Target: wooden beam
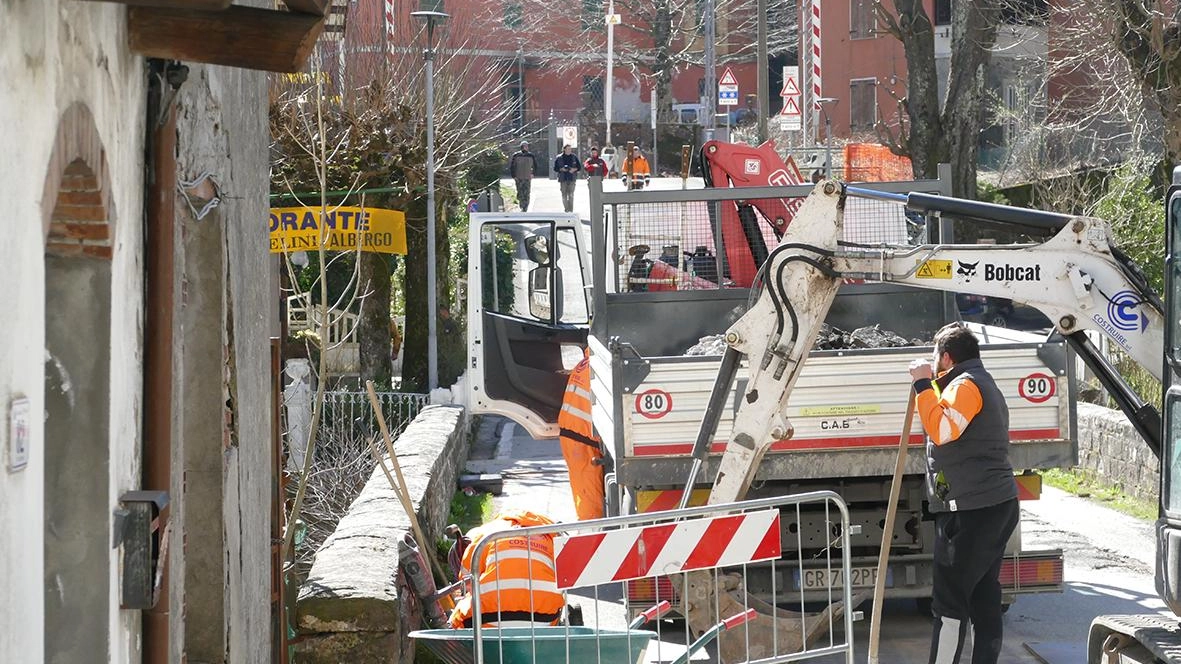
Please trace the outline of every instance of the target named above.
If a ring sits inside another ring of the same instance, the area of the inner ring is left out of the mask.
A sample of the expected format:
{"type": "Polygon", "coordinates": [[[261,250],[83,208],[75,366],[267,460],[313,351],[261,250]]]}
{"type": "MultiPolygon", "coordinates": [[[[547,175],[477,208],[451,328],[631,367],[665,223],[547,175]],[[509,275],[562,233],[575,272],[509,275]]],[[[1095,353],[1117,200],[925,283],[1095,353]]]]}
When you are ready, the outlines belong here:
{"type": "Polygon", "coordinates": [[[145,56],[278,72],[295,72],[301,69],[323,28],[324,18],[313,15],[232,5],[226,10],[213,12],[179,9],[132,7],[128,14],[129,48],[145,56]]]}
{"type": "Polygon", "coordinates": [[[285,4],[291,11],[319,16],[325,16],[327,13],[332,0],[284,0],[285,4]]]}
{"type": "Polygon", "coordinates": [[[111,2],[135,6],[146,6],[179,9],[188,9],[210,11],[220,11],[228,8],[233,0],[80,0],[92,2],[111,2]]]}

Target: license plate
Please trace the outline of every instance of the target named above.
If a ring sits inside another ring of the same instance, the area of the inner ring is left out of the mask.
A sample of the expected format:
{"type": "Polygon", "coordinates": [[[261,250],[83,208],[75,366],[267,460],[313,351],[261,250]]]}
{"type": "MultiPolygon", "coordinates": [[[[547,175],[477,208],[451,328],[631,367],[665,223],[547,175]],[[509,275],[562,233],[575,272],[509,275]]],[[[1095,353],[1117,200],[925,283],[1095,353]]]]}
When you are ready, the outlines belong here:
{"type": "MultiPolygon", "coordinates": [[[[825,590],[830,588],[837,589],[843,588],[843,572],[842,568],[828,569],[808,569],[800,570],[794,571],[796,590],[825,590]]],[[[878,571],[876,567],[853,567],[850,574],[852,582],[850,587],[857,588],[873,587],[876,583],[878,571]]],[[[887,586],[892,586],[890,570],[887,568],[887,586]]]]}

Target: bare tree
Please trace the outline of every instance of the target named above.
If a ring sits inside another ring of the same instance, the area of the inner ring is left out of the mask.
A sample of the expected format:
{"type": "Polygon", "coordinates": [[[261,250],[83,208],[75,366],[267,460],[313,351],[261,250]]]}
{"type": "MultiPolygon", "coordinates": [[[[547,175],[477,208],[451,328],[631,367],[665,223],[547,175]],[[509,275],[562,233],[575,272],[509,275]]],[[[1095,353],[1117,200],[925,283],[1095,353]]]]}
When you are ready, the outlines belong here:
{"type": "Polygon", "coordinates": [[[884,29],[903,44],[907,65],[907,92],[899,99],[900,125],[895,129],[882,122],[877,125],[878,132],[895,153],[911,157],[915,178],[935,178],[938,163],[947,162],[952,166],[954,196],[970,198],[976,197],[978,145],[983,99],[983,73],[990,60],[990,51],[995,43],[1002,0],[982,0],[952,3],[951,56],[946,96],[940,104],[932,23],[921,0],[892,0],[893,10],[887,8],[883,0],[874,0],[875,13],[884,29]]]}
{"type": "MultiPolygon", "coordinates": [[[[403,385],[426,387],[427,317],[438,313],[427,311],[425,287],[427,280],[425,198],[426,190],[425,117],[423,69],[409,34],[404,48],[389,58],[370,62],[371,68],[355,67],[340,77],[359,86],[318,97],[324,113],[324,131],[318,132],[308,120],[310,90],[296,85],[277,91],[271,107],[274,188],[301,191],[345,190],[369,192],[365,199],[370,206],[405,210],[407,221],[407,250],[404,288],[408,322],[404,344],[403,385]],[[318,142],[331,146],[326,156],[324,189],[310,174],[316,173],[314,151],[308,146],[318,142]]],[[[435,80],[436,184],[440,222],[437,227],[439,303],[447,304],[449,279],[446,210],[458,200],[457,175],[479,151],[472,146],[492,142],[506,110],[501,102],[504,78],[487,76],[479,59],[457,55],[461,48],[440,50],[435,80]]],[[[357,255],[359,314],[358,333],[362,378],[388,388],[391,382],[390,317],[391,262],[388,255],[364,252],[357,255]]]]}
{"type": "MultiPolygon", "coordinates": [[[[656,92],[659,122],[671,121],[673,98],[671,88],[674,77],[689,67],[703,65],[704,3],[700,0],[614,0],[614,10],[622,19],[614,34],[614,62],[616,67],[630,70],[637,79],[645,82],[656,92]]],[[[538,50],[538,57],[548,66],[563,72],[592,62],[606,67],[606,33],[604,22],[608,2],[597,0],[582,3],[580,15],[574,17],[557,14],[550,0],[517,0],[519,21],[508,27],[521,35],[545,35],[570,30],[575,34],[567,42],[569,49],[546,47],[538,50]]],[[[718,41],[718,63],[753,59],[756,46],[754,39],[757,25],[756,0],[716,0],[716,18],[718,41]]],[[[787,0],[768,0],[768,51],[770,56],[783,55],[795,49],[796,4],[787,0]]],[[[487,17],[491,21],[501,21],[500,15],[487,17]]]]}

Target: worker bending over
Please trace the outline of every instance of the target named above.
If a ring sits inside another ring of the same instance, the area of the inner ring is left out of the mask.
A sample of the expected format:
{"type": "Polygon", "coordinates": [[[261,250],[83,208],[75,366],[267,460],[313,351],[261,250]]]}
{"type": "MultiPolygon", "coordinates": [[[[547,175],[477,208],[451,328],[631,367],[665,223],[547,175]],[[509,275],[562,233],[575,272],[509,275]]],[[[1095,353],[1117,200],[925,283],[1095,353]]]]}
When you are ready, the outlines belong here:
{"type": "MultiPolygon", "coordinates": [[[[511,536],[500,538],[484,549],[482,559],[475,567],[479,573],[480,607],[483,626],[507,627],[557,624],[566,601],[556,587],[553,535],[534,535],[526,537],[511,536]]],[[[524,510],[513,510],[498,514],[490,521],[468,532],[471,542],[464,551],[461,574],[471,577],[473,568],[473,556],[477,544],[490,534],[506,530],[554,524],[548,517],[524,510]]],[[[473,613],[471,588],[458,603],[448,619],[453,628],[472,627],[473,613]]]]}
{"type": "Polygon", "coordinates": [[[604,517],[604,474],[600,441],[594,433],[591,414],[592,404],[590,386],[589,348],[570,374],[558,418],[560,446],[569,471],[569,480],[576,512],[580,521],[604,517]]]}
{"type": "Polygon", "coordinates": [[[927,485],[930,511],[935,515],[936,540],[934,550],[933,603],[934,625],[929,664],[959,664],[969,623],[974,627],[971,664],[996,664],[1003,644],[1002,593],[999,577],[1005,546],[1019,519],[1017,489],[1009,459],[1009,413],[1002,393],[981,363],[977,338],[968,330],[957,323],[943,327],[935,336],[935,365],[924,359],[914,360],[909,367],[916,394],[916,407],[927,435],[927,485]]]}

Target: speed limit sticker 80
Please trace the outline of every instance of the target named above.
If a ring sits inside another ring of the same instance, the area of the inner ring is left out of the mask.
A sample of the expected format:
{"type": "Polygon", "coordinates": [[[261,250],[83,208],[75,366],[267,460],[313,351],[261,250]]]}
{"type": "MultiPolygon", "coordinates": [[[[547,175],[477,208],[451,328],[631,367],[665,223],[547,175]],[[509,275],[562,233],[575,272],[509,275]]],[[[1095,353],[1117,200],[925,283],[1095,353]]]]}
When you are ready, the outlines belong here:
{"type": "Polygon", "coordinates": [[[672,411],[672,396],[668,392],[658,389],[650,389],[636,394],[635,400],[635,412],[648,419],[660,419],[672,411]]]}
{"type": "Polygon", "coordinates": [[[1019,395],[1026,400],[1033,403],[1042,403],[1054,396],[1056,389],[1056,379],[1052,376],[1042,373],[1034,373],[1019,380],[1019,395]]]}

